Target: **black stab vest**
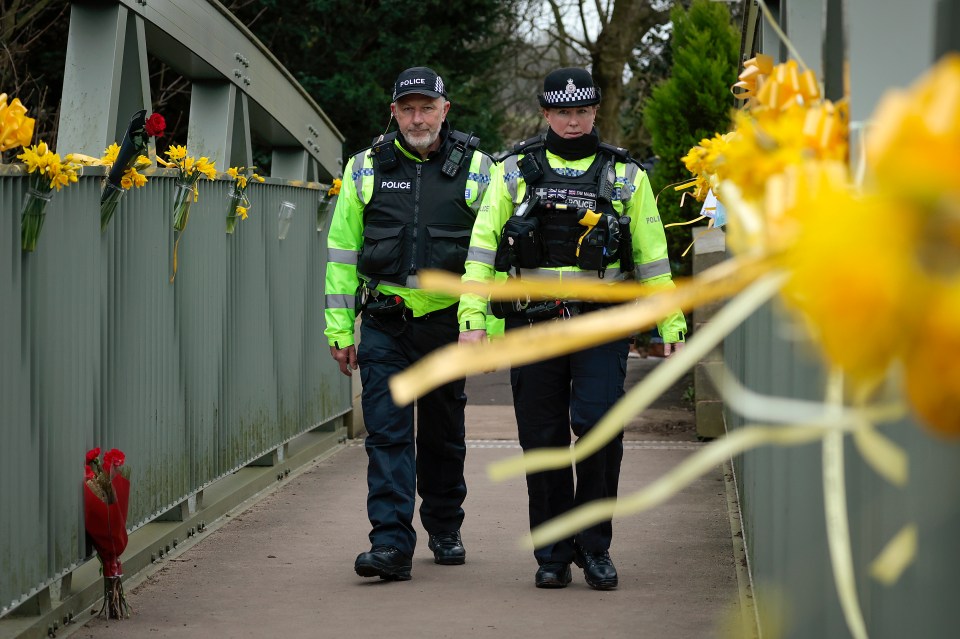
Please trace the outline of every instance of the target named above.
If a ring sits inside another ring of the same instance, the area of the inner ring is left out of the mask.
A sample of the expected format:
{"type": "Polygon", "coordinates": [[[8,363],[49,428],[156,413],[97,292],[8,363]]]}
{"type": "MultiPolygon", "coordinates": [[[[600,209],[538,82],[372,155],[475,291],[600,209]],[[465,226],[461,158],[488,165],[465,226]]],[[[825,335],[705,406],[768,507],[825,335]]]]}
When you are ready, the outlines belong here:
{"type": "Polygon", "coordinates": [[[604,165],[613,158],[599,150],[588,169],[578,177],[562,176],[550,167],[544,147],[532,151],[543,170],[543,177],[527,184],[527,197],[535,192],[542,200],[568,204],[574,208],[568,211],[542,210],[537,214],[540,221],[541,236],[544,244],[544,255],[540,267],[577,266],[576,252],[579,238],[587,229],[578,224],[576,208],[588,208],[601,213],[617,215],[612,203],[598,201],[597,194],[604,165]]]}
{"type": "MultiPolygon", "coordinates": [[[[469,172],[470,156],[466,158],[458,173],[451,178],[440,171],[454,141],[452,136],[458,132],[450,132],[444,137],[440,147],[423,162],[416,162],[394,147],[395,161],[391,167],[381,160],[382,154],[373,153],[374,185],[370,199],[364,207],[363,243],[358,259],[357,271],[365,278],[406,287],[408,278],[424,268],[441,269],[463,275],[470,236],[476,214],[465,202],[466,184],[469,172]]],[[[378,143],[393,145],[397,133],[391,133],[378,143]]]]}

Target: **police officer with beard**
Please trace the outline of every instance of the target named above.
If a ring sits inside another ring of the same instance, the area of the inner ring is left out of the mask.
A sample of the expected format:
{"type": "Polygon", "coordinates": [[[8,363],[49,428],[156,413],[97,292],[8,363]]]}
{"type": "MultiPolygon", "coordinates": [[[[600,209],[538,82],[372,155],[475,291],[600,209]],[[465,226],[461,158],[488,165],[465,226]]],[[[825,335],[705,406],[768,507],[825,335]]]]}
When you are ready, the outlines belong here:
{"type": "MultiPolygon", "coordinates": [[[[594,125],[601,94],[588,71],[577,68],[562,68],[547,74],[539,100],[548,128],[545,134],[522,143],[495,167],[474,227],[464,281],[489,281],[498,272],[509,272],[511,276],[610,282],[631,278],[658,287],[673,287],[664,231],[647,175],[624,149],[602,144],[594,125]]],[[[623,395],[629,342],[625,337],[575,353],[511,369],[511,381],[520,442],[523,450],[570,446],[571,434],[582,438],[623,395]]],[[[530,529],[591,501],[616,497],[623,450],[622,433],[599,452],[576,464],[576,485],[572,467],[527,475],[530,529]]],[[[609,552],[612,536],[611,522],[607,521],[534,551],[538,565],[534,584],[541,588],[564,588],[571,580],[571,561],[583,569],[587,585],[598,590],[615,589],[619,578],[609,552]]],[[[511,304],[490,304],[495,313],[506,318],[507,329],[544,321],[559,321],[603,306],[574,300],[524,301],[511,304]]],[[[487,339],[481,330],[488,307],[486,299],[470,294],[460,297],[461,344],[487,339]]],[[[682,346],[687,325],[679,309],[658,323],[667,356],[682,346]]]]}
{"type": "Polygon", "coordinates": [[[475,214],[488,183],[492,160],[477,149],[477,137],[452,130],[445,120],[451,106],[442,78],[427,66],[406,69],[396,78],[390,110],[400,130],[375,139],[372,146],[349,158],[329,234],[326,280],[326,331],[332,356],[347,377],[359,367],[366,438],[370,551],[359,554],[354,565],[358,576],[409,581],[416,538],[413,523],[416,490],[422,498],[420,514],[436,564],[463,565],[466,555],[460,533],[466,489],[463,473],[465,454],[464,408],[466,401],[463,379],[442,386],[417,400],[417,426],[414,430],[414,405],[395,406],[388,391],[388,379],[437,348],[458,341],[457,298],[417,289],[417,272],[427,267],[462,274],[475,214]],[[361,314],[359,347],[354,344],[355,314],[361,314]]]}

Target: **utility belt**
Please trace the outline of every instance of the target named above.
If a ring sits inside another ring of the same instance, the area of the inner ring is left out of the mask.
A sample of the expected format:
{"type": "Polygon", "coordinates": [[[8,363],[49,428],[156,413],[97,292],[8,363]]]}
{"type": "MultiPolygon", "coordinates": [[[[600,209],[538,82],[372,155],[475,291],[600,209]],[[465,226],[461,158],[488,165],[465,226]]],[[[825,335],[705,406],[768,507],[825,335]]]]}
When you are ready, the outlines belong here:
{"type": "Polygon", "coordinates": [[[415,317],[411,308],[407,307],[401,295],[384,293],[376,290],[376,282],[364,283],[357,288],[355,299],[355,311],[358,316],[362,314],[380,320],[421,321],[451,315],[456,316],[457,306],[456,302],[450,306],[415,317]],[[372,289],[369,284],[373,284],[372,289]]]}
{"type": "Polygon", "coordinates": [[[552,319],[569,319],[578,315],[608,307],[611,304],[563,300],[528,300],[491,300],[490,305],[492,314],[501,319],[518,319],[531,322],[537,322],[552,319]]]}

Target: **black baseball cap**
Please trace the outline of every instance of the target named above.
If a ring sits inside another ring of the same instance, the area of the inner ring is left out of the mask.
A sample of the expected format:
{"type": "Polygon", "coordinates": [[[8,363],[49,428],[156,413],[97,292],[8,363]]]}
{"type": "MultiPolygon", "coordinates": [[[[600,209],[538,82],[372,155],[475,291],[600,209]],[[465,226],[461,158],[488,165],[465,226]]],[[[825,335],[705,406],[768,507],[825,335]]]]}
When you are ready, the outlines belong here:
{"type": "Polygon", "coordinates": [[[573,67],[571,68],[560,68],[549,73],[544,80],[543,93],[538,96],[540,105],[545,108],[585,106],[598,104],[600,100],[600,90],[595,85],[591,74],[584,69],[573,67]]]}
{"type": "Polygon", "coordinates": [[[421,94],[432,98],[447,97],[447,93],[442,78],[434,71],[427,67],[412,67],[401,72],[397,78],[393,93],[393,101],[408,94],[421,94]]]}

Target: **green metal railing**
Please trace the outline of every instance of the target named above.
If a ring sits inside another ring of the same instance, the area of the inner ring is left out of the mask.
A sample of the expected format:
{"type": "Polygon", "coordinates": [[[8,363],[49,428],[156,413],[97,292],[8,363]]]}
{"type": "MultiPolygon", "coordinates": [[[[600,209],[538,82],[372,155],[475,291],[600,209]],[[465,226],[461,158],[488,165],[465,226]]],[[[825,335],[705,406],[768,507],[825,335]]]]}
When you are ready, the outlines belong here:
{"type": "MultiPolygon", "coordinates": [[[[908,455],[909,479],[902,488],[889,483],[868,466],[849,437],[845,439],[844,459],[847,509],[857,598],[871,639],[956,636],[958,619],[955,602],[960,591],[955,567],[960,564],[960,546],[955,542],[960,528],[960,445],[935,437],[919,423],[910,418],[878,428],[908,455]],[[894,585],[883,585],[871,576],[870,565],[898,530],[914,522],[919,532],[917,555],[894,585]]],[[[851,636],[837,593],[827,541],[821,444],[758,448],[735,458],[734,465],[743,522],[743,531],[758,613],[768,633],[789,639],[851,636]]],[[[883,92],[895,86],[907,86],[945,48],[932,46],[938,19],[957,12],[956,0],[925,0],[908,4],[862,0],[828,0],[824,2],[768,2],[807,63],[822,66],[829,98],[843,94],[844,75],[849,71],[853,164],[857,164],[866,122],[883,92]],[[890,41],[910,42],[909,51],[892,51],[890,41]]],[[[766,395],[824,401],[826,375],[814,346],[804,336],[804,330],[771,304],[757,312],[723,343],[725,361],[747,388],[766,395]]],[[[759,23],[746,30],[744,58],[752,57],[754,33],[760,32],[760,50],[777,58],[782,46],[770,27],[759,23]]],[[[727,410],[727,429],[743,427],[745,420],[727,410]]],[[[760,16],[750,0],[745,3],[745,15],[760,16]]],[[[903,335],[903,339],[925,339],[915,335],[903,335]]]]}
{"type": "Polygon", "coordinates": [[[133,487],[127,526],[132,530],[166,512],[217,479],[257,459],[304,432],[323,426],[351,409],[349,385],[328,354],[324,330],[322,291],[325,267],[325,233],[317,230],[317,213],[327,191],[318,184],[294,185],[270,178],[249,188],[250,216],[231,236],[224,232],[230,180],[203,182],[178,248],[177,278],[171,283],[174,236],[172,228],[173,170],[157,170],[144,188],[127,193],[106,232],[99,232],[100,175],[90,175],[52,197],[36,252],[20,253],[20,205],[28,182],[9,167],[0,167],[0,255],[0,412],[0,445],[5,463],[0,464],[0,539],[0,607],[5,611],[88,558],[83,531],[81,488],[84,452],[93,446],[118,447],[126,453],[133,487]],[[278,212],[284,200],[296,206],[287,236],[280,241],[278,212]]]}

